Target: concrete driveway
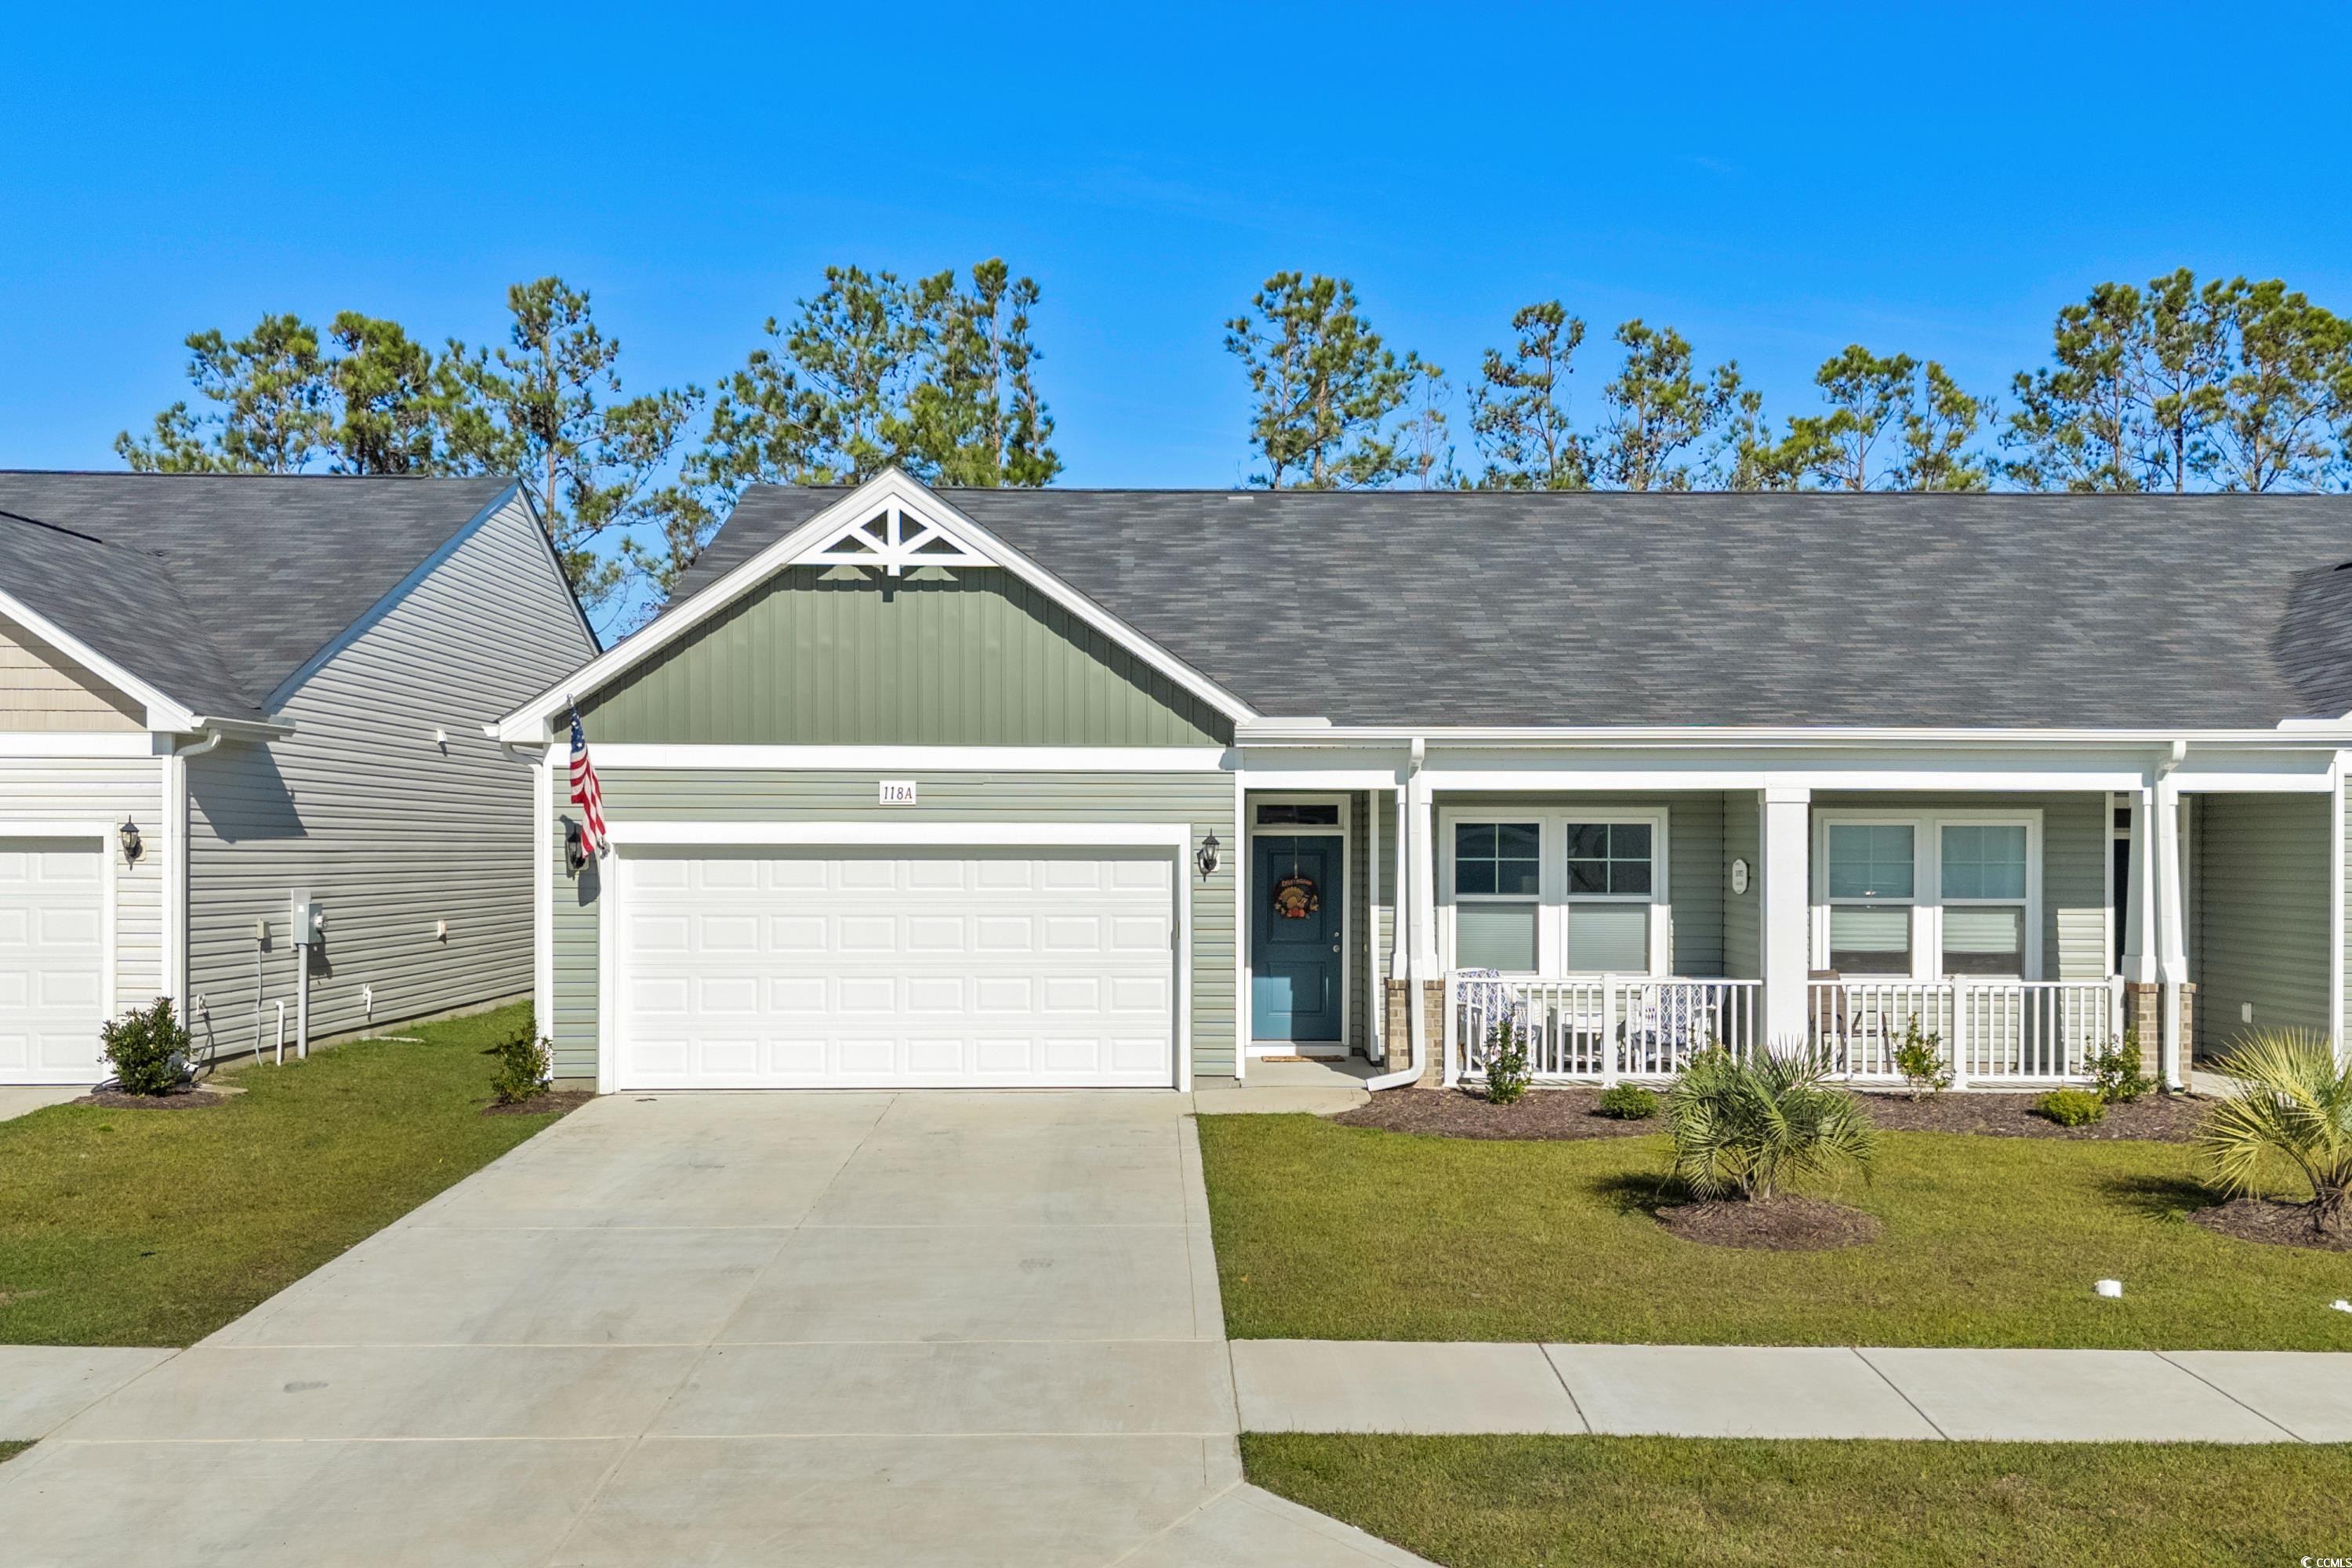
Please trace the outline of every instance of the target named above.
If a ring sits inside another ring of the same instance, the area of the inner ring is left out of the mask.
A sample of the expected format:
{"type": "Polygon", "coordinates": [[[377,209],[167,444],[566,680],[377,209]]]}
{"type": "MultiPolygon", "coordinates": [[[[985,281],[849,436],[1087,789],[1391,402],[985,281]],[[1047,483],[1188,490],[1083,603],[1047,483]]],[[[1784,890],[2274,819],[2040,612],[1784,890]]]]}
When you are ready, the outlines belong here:
{"type": "Polygon", "coordinates": [[[1361,1564],[1419,1560],[1240,1482],[1233,1391],[1190,1102],[1180,1094],[828,1094],[617,1096],[593,1103],[203,1342],[138,1377],[0,1470],[0,1536],[16,1563],[850,1564],[1361,1564]]]}

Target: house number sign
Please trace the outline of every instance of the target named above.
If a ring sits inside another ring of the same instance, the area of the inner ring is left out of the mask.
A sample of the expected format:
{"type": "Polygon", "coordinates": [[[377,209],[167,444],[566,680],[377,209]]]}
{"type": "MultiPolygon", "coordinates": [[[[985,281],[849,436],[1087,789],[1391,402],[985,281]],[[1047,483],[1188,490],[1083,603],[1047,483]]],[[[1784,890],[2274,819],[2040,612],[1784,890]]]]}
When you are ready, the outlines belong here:
{"type": "Polygon", "coordinates": [[[1735,895],[1744,895],[1749,884],[1749,867],[1745,858],[1734,859],[1730,870],[1731,889],[1735,895]]]}
{"type": "Polygon", "coordinates": [[[884,805],[912,805],[918,804],[918,785],[914,780],[881,780],[878,784],[878,804],[884,805]]]}

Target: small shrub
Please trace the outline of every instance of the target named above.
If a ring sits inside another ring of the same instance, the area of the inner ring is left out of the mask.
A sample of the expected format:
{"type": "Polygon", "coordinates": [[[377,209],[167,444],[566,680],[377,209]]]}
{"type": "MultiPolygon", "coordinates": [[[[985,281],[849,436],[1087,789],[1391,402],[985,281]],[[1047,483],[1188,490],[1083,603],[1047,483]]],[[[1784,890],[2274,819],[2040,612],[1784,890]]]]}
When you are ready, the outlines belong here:
{"type": "Polygon", "coordinates": [[[2054,1090],[2042,1096],[2036,1103],[2036,1110],[2046,1118],[2062,1126],[2072,1128],[2087,1126],[2102,1120],[2106,1103],[2100,1095],[2093,1090],[2069,1088],[2054,1090]]]}
{"type": "Polygon", "coordinates": [[[1904,1037],[1894,1051],[1894,1063],[1907,1083],[1911,1099],[1916,1101],[1939,1093],[1951,1087],[1955,1076],[1945,1058],[1940,1036],[1932,1032],[1923,1032],[1916,1014],[1906,1020],[1904,1037]]]}
{"type": "Polygon", "coordinates": [[[118,1085],[124,1093],[159,1096],[166,1094],[188,1077],[190,1036],[175,1017],[170,997],[159,997],[148,1007],[131,1011],[100,1026],[103,1056],[113,1066],[118,1085]]]}
{"type": "Polygon", "coordinates": [[[548,1086],[552,1071],[552,1045],[528,1029],[489,1047],[483,1053],[494,1058],[492,1086],[498,1103],[507,1105],[523,1103],[541,1092],[548,1086]]]}
{"type": "Polygon", "coordinates": [[[1718,1048],[1697,1053],[1666,1095],[1665,1112],[1673,1142],[1672,1175],[1701,1200],[1732,1196],[1768,1202],[1792,1180],[1856,1167],[1867,1175],[1876,1152],[1876,1130],[1854,1096],[1825,1083],[1821,1060],[1806,1052],[1767,1052],[1748,1064],[1718,1048]]]}
{"type": "Polygon", "coordinates": [[[1605,1089],[1599,1098],[1596,1110],[1601,1116],[1621,1120],[1646,1120],[1656,1116],[1661,1106],[1658,1094],[1637,1085],[1622,1083],[1605,1089]]]}
{"type": "Polygon", "coordinates": [[[1524,1035],[1515,1019],[1507,1017],[1498,1020],[1490,1030],[1486,1063],[1486,1099],[1492,1103],[1510,1106],[1523,1098],[1530,1084],[1528,1056],[1524,1035]]]}
{"type": "Polygon", "coordinates": [[[2224,1194],[2257,1196],[2274,1175],[2294,1173],[2311,1189],[2309,1208],[2315,1231],[2326,1235],[2339,1229],[2352,1199],[2352,1062],[2337,1063],[2326,1036],[2302,1030],[2263,1030],[2242,1037],[2219,1065],[2220,1072],[2238,1081],[2231,1096],[2208,1112],[2198,1136],[2199,1150],[2224,1194]]]}
{"type": "Polygon", "coordinates": [[[2128,1103],[2155,1089],[2155,1080],[2141,1070],[2139,1041],[2136,1026],[2126,1029],[2120,1042],[2108,1050],[2093,1057],[2089,1062],[2094,1090],[2105,1103],[2128,1103]]]}

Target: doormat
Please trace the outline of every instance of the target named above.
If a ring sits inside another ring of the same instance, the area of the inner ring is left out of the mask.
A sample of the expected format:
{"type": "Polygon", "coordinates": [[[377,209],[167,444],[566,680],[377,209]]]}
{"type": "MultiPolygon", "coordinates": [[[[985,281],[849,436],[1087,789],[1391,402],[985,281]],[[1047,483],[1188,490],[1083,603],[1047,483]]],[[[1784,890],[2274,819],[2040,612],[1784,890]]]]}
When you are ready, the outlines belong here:
{"type": "Polygon", "coordinates": [[[1250,1059],[1260,1062],[1274,1063],[1301,1063],[1318,1059],[1299,1055],[1286,1055],[1282,1056],[1253,1056],[1250,1059]]]}

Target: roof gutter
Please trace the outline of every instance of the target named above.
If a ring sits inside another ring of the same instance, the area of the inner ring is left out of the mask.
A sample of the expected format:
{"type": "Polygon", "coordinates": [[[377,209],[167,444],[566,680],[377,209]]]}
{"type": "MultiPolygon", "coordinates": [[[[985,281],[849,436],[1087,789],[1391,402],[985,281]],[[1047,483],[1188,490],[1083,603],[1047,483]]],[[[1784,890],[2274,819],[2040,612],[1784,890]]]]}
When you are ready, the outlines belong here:
{"type": "Polygon", "coordinates": [[[186,731],[206,737],[198,746],[182,749],[178,755],[194,755],[210,750],[223,740],[259,742],[285,738],[297,732],[292,724],[264,721],[248,721],[194,715],[186,731]]]}
{"type": "Polygon", "coordinates": [[[1864,746],[1893,748],[1971,746],[1996,748],[2168,747],[2179,742],[2200,746],[2271,747],[2329,750],[2352,746],[2352,721],[2291,721],[2272,729],[2084,729],[1731,726],[1644,726],[1595,727],[1507,726],[1424,729],[1387,726],[1337,726],[1317,721],[1286,719],[1240,721],[1236,729],[1236,745],[1313,748],[1381,745],[1608,749],[1671,747],[1713,749],[1864,746]]]}

